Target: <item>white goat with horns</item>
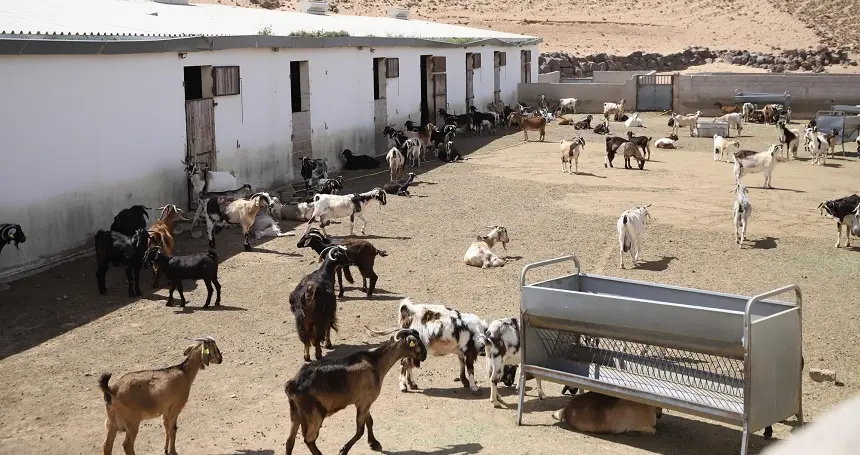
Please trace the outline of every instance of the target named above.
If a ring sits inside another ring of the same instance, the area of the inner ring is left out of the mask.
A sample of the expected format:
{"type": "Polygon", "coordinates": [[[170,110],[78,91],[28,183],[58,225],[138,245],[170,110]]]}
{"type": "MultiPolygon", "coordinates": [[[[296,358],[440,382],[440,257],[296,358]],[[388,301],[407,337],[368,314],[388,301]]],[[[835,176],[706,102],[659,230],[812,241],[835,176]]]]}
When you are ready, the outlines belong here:
{"type": "Polygon", "coordinates": [[[752,213],[752,205],[746,194],[749,192],[745,185],[738,183],[732,191],[737,193],[737,198],[733,204],[733,214],[735,233],[735,239],[740,249],[746,238],[748,223],[750,217],[752,213]]]}

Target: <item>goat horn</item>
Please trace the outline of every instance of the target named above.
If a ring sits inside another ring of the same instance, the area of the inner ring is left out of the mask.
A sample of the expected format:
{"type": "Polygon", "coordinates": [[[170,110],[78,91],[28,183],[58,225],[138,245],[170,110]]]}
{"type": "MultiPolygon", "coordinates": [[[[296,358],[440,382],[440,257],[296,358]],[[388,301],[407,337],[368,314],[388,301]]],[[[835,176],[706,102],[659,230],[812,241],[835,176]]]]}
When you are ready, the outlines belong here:
{"type": "Polygon", "coordinates": [[[366,325],[363,326],[370,332],[375,335],[380,336],[386,336],[404,329],[403,329],[399,327],[394,328],[387,331],[379,331],[372,329],[366,325]]]}
{"type": "Polygon", "coordinates": [[[651,206],[653,204],[650,203],[645,206],[643,207],[647,207],[646,208],[651,206]]]}
{"type": "MultiPolygon", "coordinates": [[[[168,205],[167,205],[154,209],[157,210],[161,210],[165,209],[168,205]]],[[[149,209],[150,208],[144,207],[145,209],[149,209]]]]}
{"type": "Polygon", "coordinates": [[[397,342],[398,341],[402,338],[402,336],[408,335],[413,333],[413,329],[400,329],[395,333],[394,338],[397,342]]]}

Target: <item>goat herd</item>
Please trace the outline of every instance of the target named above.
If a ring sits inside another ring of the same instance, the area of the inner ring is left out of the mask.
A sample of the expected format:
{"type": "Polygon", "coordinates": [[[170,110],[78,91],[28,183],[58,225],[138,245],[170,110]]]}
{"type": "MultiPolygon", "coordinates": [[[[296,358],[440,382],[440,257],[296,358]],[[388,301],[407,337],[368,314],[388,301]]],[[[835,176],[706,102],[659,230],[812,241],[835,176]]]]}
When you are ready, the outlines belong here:
{"type": "MultiPolygon", "coordinates": [[[[487,356],[491,403],[503,407],[497,388],[500,381],[512,387],[520,357],[519,321],[513,317],[486,322],[479,317],[440,305],[414,303],[407,297],[398,304],[394,329],[380,331],[364,326],[376,335],[391,336],[377,347],[336,360],[322,359],[321,347],[332,348],[330,331],[338,329],[336,297],[344,297],[343,276],[352,284],[351,266],[356,266],[362,276],[362,291],[372,298],[378,277],[373,269],[376,257],[389,254],[363,239],[332,240],[324,228],[334,219],[350,218],[350,236],[357,216],[363,223],[360,231],[364,236],[370,204],[387,205],[386,194],[408,196],[415,172],[403,179],[405,164],[420,166],[430,148],[444,162],[463,160],[452,140],[459,132],[494,132],[497,126],[519,125],[528,141],[528,131],[538,131],[543,141],[547,123],[558,118],[559,125],[572,124],[576,130],[591,129],[592,114],[577,120],[565,111],[576,113],[576,98],[560,99],[558,109],[549,110],[542,95],[534,111],[521,103],[518,110],[491,102],[488,114],[471,107],[469,113],[458,116],[439,111],[446,124],[441,129],[429,123],[420,128],[407,121],[405,132],[387,126],[382,133],[393,143],[387,157],[391,182],[365,192],[342,195],[343,179],[329,178],[326,160],[302,158],[301,174],[305,182],[305,200],[286,204],[265,192],[252,192],[250,185],[239,186],[231,173],[210,171],[196,163],[182,161],[200,203],[191,220],[173,203],[162,206],[157,222],[147,230],[148,207],[138,205],[119,211],[109,229],[95,233],[98,290],[106,294],[105,275],[110,265],[126,267],[129,297],[141,296],[139,277],[141,267],[152,268],[154,288],[164,273],[169,285],[168,307],[173,305],[173,291],[178,288],[181,307],[186,304],[181,280],[203,280],[207,289],[206,308],[210,305],[214,287],[216,308],[221,302],[215,236],[225,225],[241,225],[245,250],[251,250],[250,237],[297,235],[281,232],[275,219],[307,222],[296,247],[312,249],[322,264],[302,279],[288,297],[306,362],[286,385],[291,424],[285,452],[291,455],[299,429],[311,454],[321,454],[315,443],[324,419],[352,404],[357,407],[357,431],[339,452],[345,455],[366,431],[370,449],[382,450],[374,434],[370,408],[379,395],[385,375],[396,363],[400,363],[399,390],[418,389],[412,371],[430,356],[456,355],[460,361],[460,384],[479,394],[473,368],[478,356],[487,356]],[[189,220],[193,228],[201,214],[205,216],[209,252],[173,256],[175,223],[189,220]],[[318,191],[308,199],[311,185],[318,191]],[[317,361],[311,363],[310,346],[317,361]],[[335,277],[340,291],[335,296],[335,277]]],[[[189,398],[191,385],[199,370],[224,360],[214,338],[204,336],[185,349],[183,362],[168,368],[127,373],[110,384],[111,374],[102,374],[99,383],[106,406],[104,453],[110,455],[117,432],[126,432],[123,448],[127,454],[134,453],[134,443],[141,421],[162,416],[166,435],[164,453],[174,455],[178,416],[189,398]]],[[[739,148],[733,153],[736,199],[733,208],[737,244],[743,243],[752,206],[740,178],[748,172],[765,172],[765,187],[771,188],[771,176],[781,148],[786,146],[786,159],[796,156],[801,133],[786,128],[780,107],[767,106],[762,114],[764,122],[776,122],[780,137],[765,153],[739,149],[740,143],[714,135],[714,160],[721,160],[729,147],[739,148]]],[[[553,416],[583,431],[610,432],[638,431],[652,433],[661,409],[585,392],[553,416]],[[602,411],[576,413],[576,408],[602,411]]],[[[634,265],[639,262],[640,242],[651,204],[625,211],[617,221],[620,254],[631,253],[634,265]]],[[[491,249],[499,241],[505,249],[509,239],[506,227],[493,225],[487,235],[477,237],[463,257],[467,265],[484,268],[505,265],[491,249]]],[[[635,158],[640,170],[650,158],[650,138],[628,132],[627,138],[607,136],[605,166],[611,166],[616,152],[624,155],[626,168],[632,168],[629,158],[635,158]]],[[[847,235],[860,236],[860,196],[854,195],[821,203],[819,209],[837,220],[837,227],[846,226],[847,235]]],[[[609,134],[609,116],[629,127],[643,126],[638,114],[624,115],[625,99],[617,103],[604,103],[604,121],[593,128],[596,134],[609,134]]],[[[828,146],[833,153],[833,134],[820,133],[812,121],[805,130],[806,148],[823,164],[828,146]]],[[[693,137],[701,111],[691,115],[671,114],[672,135],[653,142],[656,148],[676,148],[678,127],[689,126],[693,137]]],[[[564,172],[578,173],[578,159],[586,144],[582,135],[560,142],[564,172]]],[[[744,121],[752,118],[755,107],[718,105],[725,114],[717,120],[734,125],[740,135],[744,121]]],[[[367,155],[356,155],[348,149],[341,152],[345,169],[377,169],[381,164],[367,155]]],[[[0,224],[0,248],[9,243],[22,244],[26,238],[20,226],[0,224]]],[[[544,398],[541,382],[537,379],[536,392],[544,398]]]]}

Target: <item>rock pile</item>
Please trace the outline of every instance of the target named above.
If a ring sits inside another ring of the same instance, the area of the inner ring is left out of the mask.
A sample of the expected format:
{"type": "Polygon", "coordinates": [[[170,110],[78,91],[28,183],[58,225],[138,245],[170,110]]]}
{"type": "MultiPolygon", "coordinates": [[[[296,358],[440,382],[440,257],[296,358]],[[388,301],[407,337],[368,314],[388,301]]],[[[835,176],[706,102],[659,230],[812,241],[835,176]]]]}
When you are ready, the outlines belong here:
{"type": "Polygon", "coordinates": [[[839,64],[857,66],[857,61],[849,59],[848,49],[831,49],[823,44],[814,49],[796,49],[784,50],[778,54],[751,52],[744,50],[711,50],[706,47],[702,48],[690,47],[681,52],[666,55],[654,53],[633,52],[627,56],[599,53],[581,57],[559,52],[542,53],[539,57],[539,70],[541,74],[560,70],[562,77],[591,77],[594,71],[634,71],[643,70],[678,71],[691,67],[721,61],[732,64],[766,69],[771,72],[799,71],[824,72],[826,66],[839,64]]]}

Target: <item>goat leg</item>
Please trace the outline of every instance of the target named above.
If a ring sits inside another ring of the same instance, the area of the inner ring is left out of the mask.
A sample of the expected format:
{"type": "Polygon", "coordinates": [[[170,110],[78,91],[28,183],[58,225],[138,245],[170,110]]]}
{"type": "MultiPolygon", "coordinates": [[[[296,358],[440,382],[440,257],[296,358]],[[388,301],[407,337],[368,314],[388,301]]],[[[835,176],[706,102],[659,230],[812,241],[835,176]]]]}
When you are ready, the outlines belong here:
{"type": "Polygon", "coordinates": [[[247,251],[252,251],[252,248],[250,244],[251,233],[250,228],[246,229],[248,230],[242,229],[245,230],[244,235],[244,249],[247,251]]]}
{"type": "Polygon", "coordinates": [[[292,455],[298,430],[301,425],[301,417],[297,408],[297,407],[293,401],[289,399],[291,425],[290,432],[286,444],[286,455],[292,455]]]}
{"type": "Polygon", "coordinates": [[[141,268],[139,264],[133,267],[133,272],[135,296],[142,296],[142,293],[140,289],[140,272],[141,268]]]}
{"type": "Polygon", "coordinates": [[[217,276],[212,279],[214,286],[216,290],[216,297],[215,306],[220,306],[221,300],[221,286],[217,279],[217,276]]]}
{"type": "Polygon", "coordinates": [[[366,420],[366,424],[368,435],[367,441],[372,451],[381,451],[382,447],[381,443],[375,438],[373,431],[373,420],[368,408],[368,411],[366,420]]]}
{"type": "Polygon", "coordinates": [[[166,306],[170,307],[173,306],[173,294],[176,287],[176,284],[174,280],[168,280],[169,288],[169,294],[166,306]]]}
{"type": "Polygon", "coordinates": [[[203,308],[208,308],[210,305],[211,300],[213,293],[213,287],[211,281],[212,280],[205,279],[204,282],[207,289],[207,299],[204,305],[203,304],[203,308]]]}
{"type": "Polygon", "coordinates": [[[343,268],[338,268],[336,273],[339,286],[339,292],[338,297],[343,298],[344,296],[344,289],[342,281],[343,277],[343,268]]]}
{"type": "Polygon", "coordinates": [[[135,289],[133,272],[131,266],[126,266],[126,275],[128,283],[128,297],[134,297],[137,295],[135,289]]]}
{"type": "Polygon", "coordinates": [[[98,265],[98,269],[96,273],[97,281],[98,288],[101,295],[105,295],[107,292],[106,283],[105,285],[106,275],[107,271],[109,267],[109,263],[107,261],[103,262],[100,261],[98,265]]]}
{"type": "Polygon", "coordinates": [[[339,452],[339,455],[347,455],[352,446],[363,436],[365,429],[368,412],[367,408],[357,407],[356,410],[357,411],[356,418],[356,432],[352,438],[347,442],[339,452]]]}
{"type": "Polygon", "coordinates": [[[186,304],[186,300],[184,296],[183,289],[182,281],[179,279],[177,279],[176,282],[181,301],[180,305],[183,309],[184,308],[186,304]]]}

